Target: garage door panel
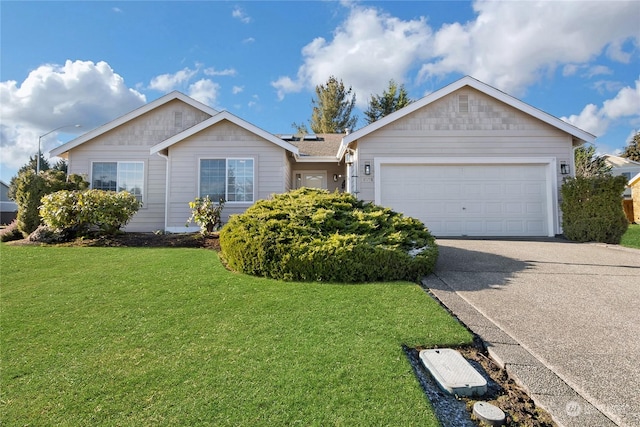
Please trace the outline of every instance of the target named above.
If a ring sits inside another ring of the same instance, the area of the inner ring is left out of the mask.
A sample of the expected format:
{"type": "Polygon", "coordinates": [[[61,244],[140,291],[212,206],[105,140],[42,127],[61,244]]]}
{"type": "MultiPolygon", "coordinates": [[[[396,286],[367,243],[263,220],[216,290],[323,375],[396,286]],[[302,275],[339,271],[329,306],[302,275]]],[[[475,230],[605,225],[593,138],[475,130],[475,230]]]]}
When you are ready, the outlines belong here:
{"type": "Polygon", "coordinates": [[[423,221],[435,236],[543,236],[548,235],[546,166],[542,165],[406,165],[390,165],[382,164],[380,170],[380,203],[406,215],[415,217],[423,221]]]}

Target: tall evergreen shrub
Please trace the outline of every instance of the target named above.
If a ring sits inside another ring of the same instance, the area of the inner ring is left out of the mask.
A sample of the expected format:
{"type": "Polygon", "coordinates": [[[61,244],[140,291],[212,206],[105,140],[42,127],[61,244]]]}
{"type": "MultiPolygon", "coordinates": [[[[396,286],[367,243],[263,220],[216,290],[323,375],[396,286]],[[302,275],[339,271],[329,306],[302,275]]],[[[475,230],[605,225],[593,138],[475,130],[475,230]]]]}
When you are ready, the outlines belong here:
{"type": "Polygon", "coordinates": [[[13,192],[18,207],[17,222],[19,231],[25,236],[35,231],[42,222],[39,212],[40,203],[43,196],[60,190],[74,190],[87,188],[89,184],[78,175],[72,175],[68,177],[65,172],[58,170],[49,170],[43,171],[37,174],[31,169],[25,169],[19,173],[17,177],[11,182],[15,189],[13,192]]]}
{"type": "Polygon", "coordinates": [[[561,205],[563,216],[562,224],[565,237],[571,240],[581,242],[593,241],[606,243],[619,244],[622,237],[628,227],[628,223],[622,207],[622,195],[628,180],[622,176],[571,177],[562,185],[561,192],[563,199],[561,205]]]}

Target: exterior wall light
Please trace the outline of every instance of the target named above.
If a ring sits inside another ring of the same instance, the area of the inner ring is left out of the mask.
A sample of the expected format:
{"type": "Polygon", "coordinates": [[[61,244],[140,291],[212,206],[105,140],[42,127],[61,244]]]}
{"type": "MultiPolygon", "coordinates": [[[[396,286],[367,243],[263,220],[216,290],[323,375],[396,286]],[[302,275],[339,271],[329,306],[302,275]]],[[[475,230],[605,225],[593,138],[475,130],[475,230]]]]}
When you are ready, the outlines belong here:
{"type": "Polygon", "coordinates": [[[567,162],[562,161],[560,164],[560,171],[562,175],[567,175],[570,173],[570,169],[568,164],[567,163],[567,162]]]}
{"type": "Polygon", "coordinates": [[[366,175],[370,175],[371,173],[371,166],[369,162],[366,162],[364,166],[364,174],[366,175]]]}

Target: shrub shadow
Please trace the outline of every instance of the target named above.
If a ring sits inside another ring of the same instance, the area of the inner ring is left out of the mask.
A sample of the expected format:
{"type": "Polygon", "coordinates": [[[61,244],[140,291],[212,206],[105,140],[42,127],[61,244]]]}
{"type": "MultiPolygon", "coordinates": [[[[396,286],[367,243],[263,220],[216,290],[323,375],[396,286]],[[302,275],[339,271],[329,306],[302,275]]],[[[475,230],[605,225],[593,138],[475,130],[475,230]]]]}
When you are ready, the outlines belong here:
{"type": "Polygon", "coordinates": [[[478,291],[490,288],[494,289],[508,285],[516,274],[533,268],[534,264],[528,261],[524,261],[491,253],[471,250],[439,244],[439,257],[434,272],[426,278],[424,284],[429,288],[450,291],[478,291]]]}

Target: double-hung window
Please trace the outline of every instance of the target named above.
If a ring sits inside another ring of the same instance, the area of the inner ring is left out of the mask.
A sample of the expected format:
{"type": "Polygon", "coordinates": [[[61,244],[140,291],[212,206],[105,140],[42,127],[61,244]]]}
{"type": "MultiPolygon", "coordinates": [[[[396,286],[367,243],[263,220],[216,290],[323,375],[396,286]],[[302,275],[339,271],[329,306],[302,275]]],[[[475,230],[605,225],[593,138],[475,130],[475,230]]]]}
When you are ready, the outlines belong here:
{"type": "Polygon", "coordinates": [[[216,202],[223,198],[226,202],[254,202],[254,159],[239,159],[231,158],[229,159],[201,159],[200,164],[200,197],[208,196],[212,201],[216,202]]]}
{"type": "Polygon", "coordinates": [[[127,191],[135,196],[139,202],[143,202],[144,182],[144,162],[94,162],[92,169],[92,179],[91,184],[93,189],[97,189],[109,191],[127,191]]]}

